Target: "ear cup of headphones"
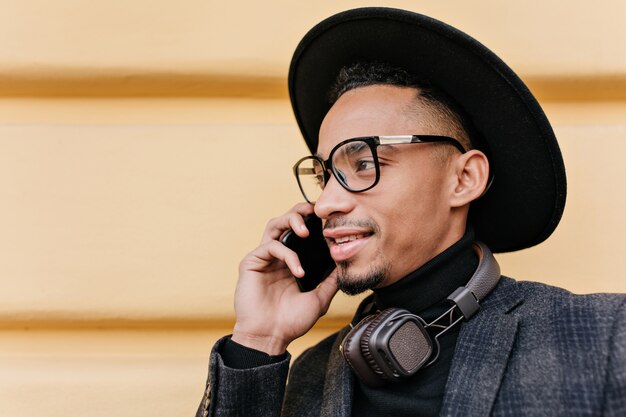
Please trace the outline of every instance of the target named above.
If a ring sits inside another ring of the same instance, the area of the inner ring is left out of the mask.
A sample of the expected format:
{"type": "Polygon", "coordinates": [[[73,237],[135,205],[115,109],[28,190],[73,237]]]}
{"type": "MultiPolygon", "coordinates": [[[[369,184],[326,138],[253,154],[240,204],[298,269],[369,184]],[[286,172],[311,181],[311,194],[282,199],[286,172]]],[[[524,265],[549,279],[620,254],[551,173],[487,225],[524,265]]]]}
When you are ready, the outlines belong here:
{"type": "Polygon", "coordinates": [[[432,352],[432,342],[423,326],[423,320],[405,310],[396,308],[389,308],[375,315],[368,316],[356,325],[346,336],[340,345],[340,349],[346,361],[357,376],[367,385],[371,387],[381,387],[392,381],[398,381],[414,374],[428,359],[432,352]]]}
{"type": "Polygon", "coordinates": [[[370,323],[376,316],[371,314],[365,318],[354,327],[345,337],[340,345],[340,349],[343,356],[347,363],[360,380],[370,387],[379,387],[384,385],[388,382],[383,379],[380,375],[374,372],[370,367],[361,352],[361,338],[365,330],[370,323]]]}
{"type": "Polygon", "coordinates": [[[364,331],[360,341],[360,347],[363,357],[375,373],[385,380],[389,379],[376,359],[372,350],[374,348],[370,343],[373,332],[378,328],[381,323],[399,314],[408,313],[407,311],[394,308],[389,308],[376,315],[374,319],[370,321],[364,331]]]}
{"type": "MultiPolygon", "coordinates": [[[[398,325],[391,330],[388,335],[381,335],[387,355],[393,359],[392,372],[394,376],[403,377],[407,377],[414,374],[427,363],[433,353],[433,343],[430,336],[423,326],[423,324],[418,316],[411,315],[398,320],[398,325]]],[[[380,344],[379,340],[375,340],[376,344],[380,344]]]]}

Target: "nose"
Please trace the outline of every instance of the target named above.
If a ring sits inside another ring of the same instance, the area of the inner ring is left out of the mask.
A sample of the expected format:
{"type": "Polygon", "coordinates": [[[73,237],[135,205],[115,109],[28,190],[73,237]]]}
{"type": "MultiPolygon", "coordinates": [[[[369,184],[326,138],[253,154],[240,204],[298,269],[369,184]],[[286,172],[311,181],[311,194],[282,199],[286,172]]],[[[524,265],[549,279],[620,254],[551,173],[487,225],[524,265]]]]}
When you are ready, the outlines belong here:
{"type": "Polygon", "coordinates": [[[355,200],[354,194],[345,189],[337,180],[333,175],[331,175],[321,194],[315,203],[314,208],[315,214],[322,219],[327,219],[335,214],[344,214],[348,213],[354,208],[355,200]]]}

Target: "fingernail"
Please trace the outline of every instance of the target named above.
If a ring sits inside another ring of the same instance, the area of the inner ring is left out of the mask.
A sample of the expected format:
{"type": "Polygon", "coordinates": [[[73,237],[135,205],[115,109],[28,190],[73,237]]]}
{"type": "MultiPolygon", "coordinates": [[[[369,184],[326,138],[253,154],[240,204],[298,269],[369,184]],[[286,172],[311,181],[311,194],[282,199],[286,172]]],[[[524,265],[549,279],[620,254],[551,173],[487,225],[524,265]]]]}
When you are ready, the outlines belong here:
{"type": "Polygon", "coordinates": [[[300,225],[300,230],[305,231],[307,230],[306,226],[303,224],[304,225],[300,225]]]}
{"type": "Polygon", "coordinates": [[[298,267],[298,273],[301,275],[305,274],[304,273],[304,271],[302,267],[300,267],[302,266],[298,267]]]}

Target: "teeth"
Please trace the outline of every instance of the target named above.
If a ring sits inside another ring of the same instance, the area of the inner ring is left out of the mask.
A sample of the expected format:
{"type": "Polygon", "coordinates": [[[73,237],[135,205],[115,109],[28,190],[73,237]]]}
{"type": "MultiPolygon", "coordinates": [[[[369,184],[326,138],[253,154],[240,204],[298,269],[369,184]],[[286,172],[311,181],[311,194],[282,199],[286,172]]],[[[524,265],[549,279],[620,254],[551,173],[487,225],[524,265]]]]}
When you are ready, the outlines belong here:
{"type": "Polygon", "coordinates": [[[346,236],[339,238],[335,239],[336,244],[340,244],[356,240],[363,237],[365,235],[360,234],[358,235],[354,235],[346,236]]]}

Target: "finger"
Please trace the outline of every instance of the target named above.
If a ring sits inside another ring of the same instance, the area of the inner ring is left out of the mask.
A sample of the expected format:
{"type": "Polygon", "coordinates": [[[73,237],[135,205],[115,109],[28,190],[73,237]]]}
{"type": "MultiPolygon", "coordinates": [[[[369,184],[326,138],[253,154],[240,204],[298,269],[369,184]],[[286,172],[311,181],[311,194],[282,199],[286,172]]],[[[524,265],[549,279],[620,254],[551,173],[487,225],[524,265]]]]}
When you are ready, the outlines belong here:
{"type": "Polygon", "coordinates": [[[332,300],[337,293],[338,289],[336,278],[337,273],[335,269],[314,291],[316,292],[321,306],[320,316],[325,315],[329,307],[332,300]]]}
{"type": "Polygon", "coordinates": [[[297,277],[301,277],[304,276],[304,272],[297,254],[293,251],[275,240],[273,240],[259,247],[249,255],[251,255],[250,264],[243,267],[248,270],[262,273],[265,272],[269,272],[268,267],[277,260],[285,264],[293,275],[297,277]]]}
{"type": "Polygon", "coordinates": [[[285,232],[291,229],[300,237],[304,237],[308,236],[308,230],[304,222],[304,217],[312,213],[313,213],[313,205],[306,203],[300,203],[292,208],[291,210],[282,216],[270,220],[267,225],[261,240],[261,245],[273,240],[278,240],[283,236],[285,232]]]}
{"type": "Polygon", "coordinates": [[[309,214],[313,212],[314,205],[311,204],[307,202],[302,202],[293,206],[291,210],[289,211],[293,211],[299,213],[304,216],[309,214]]]}

